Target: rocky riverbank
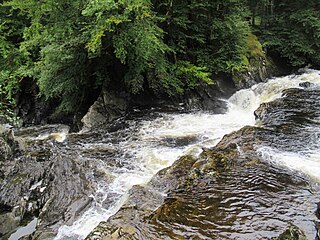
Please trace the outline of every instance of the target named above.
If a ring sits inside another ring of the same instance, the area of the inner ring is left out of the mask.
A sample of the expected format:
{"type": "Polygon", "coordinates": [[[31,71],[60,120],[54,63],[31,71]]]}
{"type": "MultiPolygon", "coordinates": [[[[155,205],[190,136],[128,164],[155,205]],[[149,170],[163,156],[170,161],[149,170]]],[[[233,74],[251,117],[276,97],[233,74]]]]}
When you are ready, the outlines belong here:
{"type": "Polygon", "coordinates": [[[36,238],[47,239],[53,236],[50,232],[42,231],[49,226],[58,226],[59,224],[73,221],[91,201],[89,196],[93,190],[89,181],[84,177],[86,163],[75,156],[67,156],[61,148],[60,142],[64,139],[63,132],[67,134],[68,130],[68,126],[58,125],[52,125],[52,126],[29,128],[14,132],[10,129],[1,129],[0,140],[4,144],[1,144],[0,161],[0,179],[1,183],[0,188],[0,216],[1,220],[0,227],[1,236],[5,239],[19,226],[29,222],[34,217],[38,217],[36,238]]]}

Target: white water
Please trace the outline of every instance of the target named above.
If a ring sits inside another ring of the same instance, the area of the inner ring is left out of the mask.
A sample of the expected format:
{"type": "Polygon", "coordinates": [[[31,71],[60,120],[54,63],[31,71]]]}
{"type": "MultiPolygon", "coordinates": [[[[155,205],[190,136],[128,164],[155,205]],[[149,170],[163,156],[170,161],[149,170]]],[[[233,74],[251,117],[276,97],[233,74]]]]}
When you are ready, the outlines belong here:
{"type": "MultiPolygon", "coordinates": [[[[285,165],[288,169],[300,174],[305,174],[310,177],[316,182],[320,182],[320,126],[317,127],[313,126],[311,130],[310,127],[306,127],[302,130],[309,135],[307,139],[308,144],[306,144],[302,150],[296,151],[282,151],[278,149],[267,146],[261,146],[257,148],[257,152],[261,154],[262,158],[271,162],[277,165],[285,165]]],[[[320,118],[319,121],[320,124],[320,118]]]]}
{"type": "MultiPolygon", "coordinates": [[[[186,154],[198,155],[202,151],[202,147],[213,147],[226,134],[239,129],[246,125],[255,125],[254,112],[262,102],[268,102],[280,97],[282,90],[293,87],[298,87],[299,83],[307,81],[320,86],[320,71],[308,70],[303,74],[298,76],[289,76],[270,80],[266,83],[258,84],[249,89],[239,91],[228,100],[229,109],[227,113],[218,115],[202,112],[183,114],[162,114],[154,120],[142,120],[132,132],[127,132],[130,136],[114,146],[110,142],[109,146],[120,150],[123,154],[119,161],[123,161],[122,167],[112,168],[102,162],[100,168],[113,179],[110,185],[101,181],[94,197],[95,205],[71,226],[61,226],[56,239],[84,239],[101,221],[105,221],[117,211],[126,199],[126,193],[134,184],[146,184],[156,172],[170,165],[180,156],[186,154]],[[103,203],[109,199],[113,199],[112,204],[106,208],[103,203]],[[184,144],[174,144],[180,141],[190,141],[184,144]]],[[[306,161],[301,161],[301,153],[276,153],[277,149],[263,148],[258,150],[272,161],[320,178],[320,160],[318,151],[309,152],[306,156],[306,161]]],[[[91,143],[84,147],[92,148],[100,144],[95,145],[91,143]]]]}

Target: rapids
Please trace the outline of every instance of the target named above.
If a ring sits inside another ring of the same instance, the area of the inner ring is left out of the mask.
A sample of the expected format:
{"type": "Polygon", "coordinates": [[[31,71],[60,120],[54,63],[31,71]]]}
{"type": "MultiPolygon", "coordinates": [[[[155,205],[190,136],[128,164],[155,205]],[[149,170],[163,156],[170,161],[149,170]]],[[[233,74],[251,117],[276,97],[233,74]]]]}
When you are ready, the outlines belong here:
{"type": "MultiPolygon", "coordinates": [[[[105,221],[119,210],[126,199],[128,190],[137,184],[145,184],[160,170],[169,166],[180,156],[187,154],[198,156],[204,148],[209,148],[214,146],[221,140],[223,136],[247,125],[260,125],[259,121],[255,120],[254,111],[263,103],[270,102],[281,97],[282,91],[289,88],[302,88],[301,84],[305,82],[311,83],[313,88],[320,88],[320,71],[306,69],[301,75],[293,75],[272,79],[265,83],[260,83],[248,89],[240,90],[227,100],[228,110],[225,114],[211,114],[207,112],[177,113],[162,112],[156,109],[146,112],[136,111],[129,116],[116,122],[111,128],[104,130],[103,129],[90,133],[66,134],[61,139],[65,141],[67,151],[71,151],[83,158],[94,158],[99,160],[98,170],[105,177],[96,179],[95,193],[91,196],[93,202],[83,215],[71,225],[65,225],[59,228],[58,234],[55,239],[84,239],[101,221],[105,221]]],[[[300,149],[289,151],[267,146],[260,146],[257,150],[265,160],[290,171],[298,171],[303,175],[309,175],[316,183],[320,181],[320,151],[319,140],[320,128],[314,128],[310,137],[310,144],[300,149]]],[[[87,173],[88,178],[95,178],[95,173],[87,173]]]]}

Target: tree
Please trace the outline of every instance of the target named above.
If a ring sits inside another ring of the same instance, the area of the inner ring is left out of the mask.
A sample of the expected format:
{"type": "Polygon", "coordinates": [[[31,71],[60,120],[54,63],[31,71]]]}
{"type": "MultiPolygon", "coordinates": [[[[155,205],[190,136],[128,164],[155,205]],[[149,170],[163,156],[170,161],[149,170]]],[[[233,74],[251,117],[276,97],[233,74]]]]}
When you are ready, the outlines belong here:
{"type": "Polygon", "coordinates": [[[282,0],[274,2],[273,13],[268,22],[268,26],[266,30],[262,32],[261,38],[263,41],[265,46],[271,54],[276,55],[284,59],[288,65],[295,67],[302,67],[308,64],[312,64],[315,66],[320,66],[320,20],[319,0],[304,1],[304,2],[296,0],[291,1],[287,0],[282,0]]]}
{"type": "Polygon", "coordinates": [[[20,123],[13,109],[15,104],[15,95],[18,90],[19,82],[23,77],[28,75],[28,71],[22,66],[30,64],[28,56],[23,54],[19,49],[19,46],[23,36],[23,31],[25,24],[25,17],[18,12],[9,7],[2,4],[0,7],[0,78],[0,123],[2,119],[15,125],[20,123]]]}
{"type": "Polygon", "coordinates": [[[259,49],[259,56],[262,51],[260,44],[253,34],[249,25],[250,21],[269,53],[285,59],[291,66],[302,66],[308,63],[320,65],[319,43],[319,3],[315,0],[305,2],[284,0],[275,1],[271,0],[204,0],[200,1],[196,0],[76,0],[72,1],[54,0],[4,0],[0,6],[1,23],[0,28],[0,96],[3,109],[10,109],[10,105],[14,104],[14,96],[22,79],[37,81],[41,95],[61,102],[58,111],[77,112],[79,108],[90,104],[89,99],[96,97],[102,87],[111,91],[125,91],[131,94],[138,94],[146,89],[157,95],[171,95],[180,94],[196,87],[199,83],[214,84],[214,77],[218,74],[231,74],[246,70],[249,64],[248,49],[259,49]]]}

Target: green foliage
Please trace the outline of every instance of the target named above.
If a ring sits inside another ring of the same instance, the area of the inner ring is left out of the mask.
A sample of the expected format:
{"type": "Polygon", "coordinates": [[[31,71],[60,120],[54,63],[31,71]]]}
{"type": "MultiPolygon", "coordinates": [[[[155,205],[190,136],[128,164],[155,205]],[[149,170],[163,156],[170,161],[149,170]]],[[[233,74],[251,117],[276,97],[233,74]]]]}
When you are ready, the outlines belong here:
{"type": "Polygon", "coordinates": [[[291,1],[283,0],[272,3],[274,4],[271,12],[265,21],[267,24],[263,28],[261,37],[264,43],[264,45],[270,52],[278,55],[287,61],[288,65],[296,67],[301,67],[311,63],[316,66],[320,66],[320,14],[319,1],[315,0],[307,1],[304,2],[296,0],[291,1]]]}
{"type": "Polygon", "coordinates": [[[165,90],[169,95],[173,95],[177,93],[180,94],[189,89],[193,89],[198,86],[200,82],[210,85],[216,83],[210,78],[211,74],[206,67],[200,67],[193,64],[187,61],[179,61],[175,64],[168,67],[171,69],[166,69],[166,76],[159,77],[162,81],[162,85],[165,89],[165,90]]]}
{"type": "Polygon", "coordinates": [[[57,0],[4,0],[0,6],[0,95],[2,115],[12,116],[12,110],[15,103],[14,97],[18,90],[21,79],[32,79],[37,81],[41,94],[49,99],[55,99],[61,103],[59,111],[75,112],[86,102],[91,92],[103,85],[109,89],[138,94],[147,88],[155,93],[172,95],[179,94],[204,84],[214,84],[214,76],[221,73],[230,74],[247,70],[252,61],[259,62],[264,56],[261,44],[252,32],[254,30],[269,52],[277,54],[284,58],[293,66],[301,66],[311,63],[320,66],[320,16],[319,3],[315,0],[305,2],[284,0],[277,1],[269,0],[188,0],[75,0],[71,1],[57,0]]]}
{"type": "Polygon", "coordinates": [[[229,73],[243,69],[245,66],[243,56],[246,50],[246,37],[249,32],[248,22],[244,19],[249,13],[246,8],[245,1],[238,0],[238,1],[231,0],[225,1],[208,1],[210,0],[200,1],[193,0],[191,1],[177,1],[159,2],[157,0],[155,5],[159,6],[157,10],[162,13],[165,20],[164,29],[168,33],[167,40],[170,48],[174,50],[174,59],[186,60],[198,66],[205,67],[212,73],[216,73],[220,72],[229,73]]]}
{"type": "Polygon", "coordinates": [[[116,56],[120,59],[122,63],[128,63],[128,71],[124,78],[127,88],[133,93],[138,93],[143,90],[144,77],[143,74],[156,68],[161,68],[161,64],[165,64],[164,60],[165,54],[169,49],[163,42],[161,39],[163,34],[161,29],[148,19],[142,19],[135,23],[130,23],[125,26],[120,33],[114,36],[113,41],[116,56]],[[162,62],[158,61],[157,58],[163,58],[162,62]]]}
{"type": "Polygon", "coordinates": [[[86,72],[86,66],[87,56],[82,50],[75,47],[71,48],[71,46],[50,44],[42,49],[40,60],[35,63],[34,72],[34,76],[38,79],[38,83],[41,93],[48,98],[54,98],[59,96],[63,99],[59,110],[69,112],[76,108],[78,103],[83,103],[86,93],[84,89],[87,85],[87,81],[89,77],[86,72]]]}
{"type": "Polygon", "coordinates": [[[14,111],[15,102],[15,95],[18,90],[19,82],[22,78],[28,74],[24,66],[28,65],[29,61],[28,57],[19,51],[18,44],[22,36],[22,32],[24,25],[24,21],[25,19],[12,9],[0,5],[0,78],[0,118],[14,125],[19,125],[19,120],[14,111]]]}
{"type": "Polygon", "coordinates": [[[53,98],[58,99],[61,103],[59,110],[67,112],[77,111],[86,99],[88,91],[88,87],[94,87],[96,82],[90,83],[90,68],[87,51],[84,47],[88,38],[81,28],[85,26],[81,10],[84,3],[81,1],[74,1],[68,2],[56,0],[36,1],[29,1],[13,0],[6,3],[6,5],[16,9],[25,15],[30,22],[24,29],[23,34],[23,40],[20,44],[20,51],[29,56],[33,59],[32,64],[23,66],[30,77],[32,77],[37,80],[40,90],[40,94],[47,98],[53,98]]]}
{"type": "Polygon", "coordinates": [[[185,61],[181,61],[177,63],[177,73],[176,71],[177,77],[184,77],[189,83],[188,85],[193,87],[197,86],[197,80],[201,80],[206,83],[209,84],[215,84],[210,77],[211,73],[205,70],[207,70],[206,67],[199,67],[194,65],[189,62],[185,61]]]}

